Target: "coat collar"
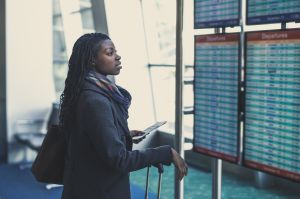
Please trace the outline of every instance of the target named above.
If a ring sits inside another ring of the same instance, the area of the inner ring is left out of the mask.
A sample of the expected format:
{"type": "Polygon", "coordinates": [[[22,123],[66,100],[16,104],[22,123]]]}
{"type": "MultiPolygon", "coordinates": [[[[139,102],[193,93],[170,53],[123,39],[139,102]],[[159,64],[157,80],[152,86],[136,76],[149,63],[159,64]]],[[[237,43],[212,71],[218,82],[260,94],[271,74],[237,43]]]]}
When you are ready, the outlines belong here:
{"type": "Polygon", "coordinates": [[[82,85],[81,91],[88,90],[98,93],[107,97],[110,101],[111,102],[113,111],[114,111],[117,118],[116,118],[119,122],[119,123],[125,132],[126,132],[127,136],[130,136],[130,130],[128,129],[127,122],[124,117],[120,116],[121,115],[117,113],[121,111],[122,110],[118,110],[121,109],[117,106],[120,106],[115,102],[114,101],[111,97],[94,84],[88,80],[85,80],[83,86],[82,85]]]}
{"type": "Polygon", "coordinates": [[[88,80],[87,81],[85,78],[84,83],[81,89],[82,91],[85,90],[90,90],[106,96],[109,97],[108,95],[93,83],[88,80]]]}

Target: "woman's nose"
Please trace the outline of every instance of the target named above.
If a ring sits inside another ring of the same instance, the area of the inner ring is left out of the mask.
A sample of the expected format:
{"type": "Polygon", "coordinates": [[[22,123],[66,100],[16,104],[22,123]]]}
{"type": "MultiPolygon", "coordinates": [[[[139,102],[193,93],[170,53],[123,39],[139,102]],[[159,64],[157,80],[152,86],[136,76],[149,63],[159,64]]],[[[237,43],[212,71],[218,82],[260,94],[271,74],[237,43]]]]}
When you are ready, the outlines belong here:
{"type": "Polygon", "coordinates": [[[116,59],[119,60],[121,59],[121,56],[117,54],[117,55],[116,59]]]}

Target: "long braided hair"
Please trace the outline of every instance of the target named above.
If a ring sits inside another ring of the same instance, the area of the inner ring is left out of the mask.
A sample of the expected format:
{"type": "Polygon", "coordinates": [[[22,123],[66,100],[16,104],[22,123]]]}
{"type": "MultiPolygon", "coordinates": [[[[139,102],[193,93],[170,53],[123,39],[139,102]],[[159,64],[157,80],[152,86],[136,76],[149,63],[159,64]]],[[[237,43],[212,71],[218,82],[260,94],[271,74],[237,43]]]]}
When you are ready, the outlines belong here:
{"type": "Polygon", "coordinates": [[[60,109],[59,122],[60,126],[63,130],[67,130],[70,126],[72,124],[76,102],[80,92],[81,87],[84,81],[84,79],[87,74],[92,68],[92,64],[94,61],[99,50],[100,46],[104,40],[111,40],[107,35],[100,33],[88,33],[90,34],[85,34],[78,39],[75,43],[73,47],[71,56],[68,63],[68,72],[67,77],[65,81],[65,87],[63,92],[60,97],[60,109]]]}

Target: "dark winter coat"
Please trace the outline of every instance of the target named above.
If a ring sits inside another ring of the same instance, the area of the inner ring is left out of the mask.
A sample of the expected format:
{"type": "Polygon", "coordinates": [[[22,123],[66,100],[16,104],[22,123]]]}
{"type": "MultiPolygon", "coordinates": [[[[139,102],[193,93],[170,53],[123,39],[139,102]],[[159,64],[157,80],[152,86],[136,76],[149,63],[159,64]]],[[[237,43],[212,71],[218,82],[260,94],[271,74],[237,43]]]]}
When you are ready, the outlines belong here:
{"type": "Polygon", "coordinates": [[[138,150],[132,151],[132,141],[128,127],[127,121],[124,117],[118,103],[107,96],[102,90],[92,83],[85,81],[75,111],[75,120],[73,126],[70,130],[69,143],[66,158],[66,163],[64,177],[64,186],[62,199],[130,199],[129,172],[140,169],[157,163],[170,164],[172,158],[170,146],[164,146],[142,150],[138,150]]]}

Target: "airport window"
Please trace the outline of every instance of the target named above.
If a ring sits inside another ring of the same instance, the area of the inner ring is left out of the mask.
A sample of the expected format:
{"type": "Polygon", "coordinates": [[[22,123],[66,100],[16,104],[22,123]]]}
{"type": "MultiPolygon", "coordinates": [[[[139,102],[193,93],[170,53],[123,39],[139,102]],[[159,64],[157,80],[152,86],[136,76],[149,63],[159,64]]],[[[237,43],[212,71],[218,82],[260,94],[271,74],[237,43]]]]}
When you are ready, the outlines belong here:
{"type": "Polygon", "coordinates": [[[154,1],[142,1],[142,5],[146,34],[149,58],[149,64],[155,64],[159,65],[164,64],[168,64],[175,65],[175,39],[176,33],[175,29],[176,17],[176,2],[172,0],[156,0],[154,1]]]}
{"type": "Polygon", "coordinates": [[[74,4],[70,5],[66,4],[65,1],[53,0],[53,75],[55,85],[56,97],[58,101],[64,87],[64,82],[67,74],[68,68],[68,58],[70,55],[75,38],[85,33],[91,32],[95,32],[91,5],[92,7],[91,0],[72,0],[74,4]],[[69,27],[72,27],[72,32],[70,33],[69,27]]]}
{"type": "MultiPolygon", "coordinates": [[[[151,74],[156,116],[157,120],[168,120],[168,124],[161,129],[169,133],[174,133],[175,125],[175,73],[176,27],[176,1],[170,0],[156,0],[154,1],[143,1],[143,12],[145,28],[145,33],[148,50],[150,71],[151,74]]],[[[185,20],[183,33],[184,47],[184,78],[191,80],[193,77],[193,53],[193,23],[192,19],[193,15],[193,1],[189,0],[185,1],[184,16],[185,20]]],[[[184,106],[193,106],[193,88],[190,84],[184,87],[184,106]]],[[[192,115],[184,116],[184,133],[186,137],[192,138],[192,133],[193,119],[192,115]]]]}
{"type": "Polygon", "coordinates": [[[53,0],[53,73],[55,86],[56,96],[58,100],[60,98],[59,97],[64,87],[64,80],[66,76],[67,72],[66,73],[67,67],[67,56],[65,38],[62,17],[59,0],[53,0]]]}

